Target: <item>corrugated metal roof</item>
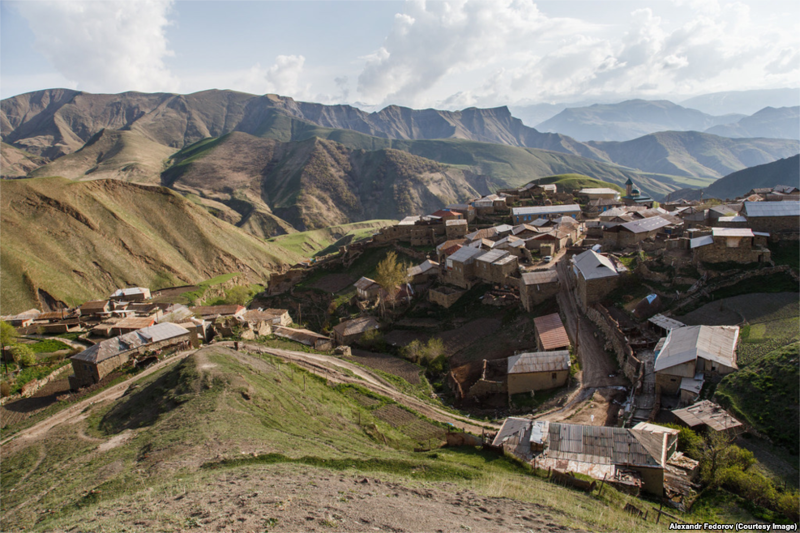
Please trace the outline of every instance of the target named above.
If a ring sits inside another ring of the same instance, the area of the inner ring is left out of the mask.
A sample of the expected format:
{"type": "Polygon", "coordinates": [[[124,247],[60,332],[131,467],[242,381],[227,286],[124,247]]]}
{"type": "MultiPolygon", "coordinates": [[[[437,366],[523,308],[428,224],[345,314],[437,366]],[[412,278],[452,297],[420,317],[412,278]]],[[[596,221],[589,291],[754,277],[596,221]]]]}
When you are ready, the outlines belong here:
{"type": "Polygon", "coordinates": [[[117,337],[103,341],[75,355],[71,358],[96,364],[122,353],[139,347],[185,335],[190,332],[186,329],[173,323],[162,323],[117,337]]]}
{"type": "Polygon", "coordinates": [[[400,226],[405,226],[414,225],[417,221],[421,220],[421,217],[417,215],[418,216],[408,216],[401,220],[398,224],[400,226]]]}
{"type": "Polygon", "coordinates": [[[446,226],[467,226],[468,224],[467,220],[463,219],[450,219],[452,220],[447,220],[445,223],[446,226]]]}
{"type": "Polygon", "coordinates": [[[796,201],[781,201],[779,202],[744,202],[744,210],[745,214],[748,218],[753,217],[771,217],[794,216],[800,216],[800,202],[796,201]]]}
{"type": "Polygon", "coordinates": [[[745,217],[738,215],[734,216],[727,216],[719,217],[718,220],[720,222],[739,223],[743,223],[747,221],[745,217]]]}
{"type": "Polygon", "coordinates": [[[538,271],[523,273],[521,277],[525,285],[534,285],[554,283],[558,283],[558,272],[554,269],[549,270],[538,271]]]}
{"type": "Polygon", "coordinates": [[[496,435],[493,441],[493,446],[498,446],[502,445],[504,440],[510,437],[523,435],[528,436],[532,420],[521,418],[508,417],[504,422],[500,430],[496,435]]]}
{"type": "Polygon", "coordinates": [[[328,337],[319,334],[305,329],[282,327],[277,327],[273,329],[273,334],[276,336],[289,339],[306,345],[313,346],[317,340],[329,340],[328,337]]]}
{"type": "Polygon", "coordinates": [[[577,213],[581,212],[579,204],[569,204],[567,205],[535,206],[525,207],[520,207],[512,208],[512,214],[516,216],[519,215],[531,216],[538,215],[548,215],[564,213],[577,213]]]}
{"type": "Polygon", "coordinates": [[[546,454],[550,458],[600,464],[625,464],[647,466],[655,466],[659,464],[642,445],[630,430],[623,428],[555,423],[551,422],[549,426],[548,444],[546,454]]]}
{"type": "Polygon", "coordinates": [[[362,277],[353,284],[359,290],[368,290],[372,288],[378,289],[379,285],[375,281],[366,277],[362,277]]]}
{"type": "Polygon", "coordinates": [[[141,329],[146,328],[153,325],[155,321],[155,317],[149,316],[151,317],[127,317],[115,324],[114,328],[124,329],[128,329],[137,330],[141,329]]]}
{"type": "Polygon", "coordinates": [[[438,270],[439,264],[430,260],[427,260],[419,265],[413,266],[408,269],[408,275],[412,277],[414,276],[423,274],[432,270],[438,270]]]}
{"type": "Polygon", "coordinates": [[[655,370],[660,371],[694,360],[698,357],[733,368],[738,368],[736,362],[736,345],[738,340],[739,328],[735,326],[687,326],[670,330],[662,349],[657,355],[655,363],[655,370]]]}
{"type": "Polygon", "coordinates": [[[695,238],[690,239],[690,247],[692,249],[708,245],[713,244],[713,237],[710,235],[706,236],[695,238]]]}
{"type": "Polygon", "coordinates": [[[448,261],[458,262],[465,263],[470,263],[475,260],[475,258],[487,253],[483,250],[478,248],[462,247],[448,258],[448,261]]]}
{"type": "Polygon", "coordinates": [[[202,306],[191,307],[190,310],[194,313],[203,316],[221,316],[241,314],[245,309],[243,306],[234,304],[232,305],[202,306]]]}
{"type": "Polygon", "coordinates": [[[534,318],[535,327],[541,341],[543,350],[552,350],[571,345],[570,344],[569,338],[560,317],[557,313],[534,318]]]}
{"type": "Polygon", "coordinates": [[[667,331],[685,326],[685,324],[681,322],[671,318],[665,316],[661,314],[656,314],[648,320],[650,322],[663,329],[667,330],[667,331]]]}
{"type": "Polygon", "coordinates": [[[510,254],[506,250],[494,249],[487,252],[479,257],[477,257],[477,261],[483,262],[492,263],[510,254]]]}
{"type": "Polygon", "coordinates": [[[622,224],[623,228],[634,233],[643,233],[653,231],[661,228],[670,225],[670,222],[660,216],[651,217],[622,224]]]}
{"type": "Polygon", "coordinates": [[[695,378],[683,377],[681,381],[680,388],[681,390],[685,390],[697,394],[699,394],[701,390],[704,383],[704,378],[698,379],[696,375],[695,378]]]}
{"type": "Polygon", "coordinates": [[[508,358],[508,374],[515,374],[539,372],[553,372],[557,371],[568,370],[570,366],[570,355],[568,350],[559,350],[557,351],[524,353],[512,356],[508,358]]]}
{"type": "Polygon", "coordinates": [[[128,288],[124,288],[116,290],[112,295],[112,297],[128,296],[142,294],[149,295],[149,289],[141,287],[132,287],[128,288]]]}
{"type": "Polygon", "coordinates": [[[609,188],[584,188],[579,191],[578,194],[585,195],[609,194],[613,194],[619,196],[619,192],[613,189],[609,188]]]}
{"type": "Polygon", "coordinates": [[[712,230],[712,235],[715,237],[754,237],[752,230],[748,228],[729,228],[714,227],[712,230]]]}
{"type": "Polygon", "coordinates": [[[586,280],[597,279],[609,277],[618,276],[618,272],[614,264],[610,259],[591,250],[589,250],[578,255],[573,258],[574,265],[581,273],[586,280]]]}

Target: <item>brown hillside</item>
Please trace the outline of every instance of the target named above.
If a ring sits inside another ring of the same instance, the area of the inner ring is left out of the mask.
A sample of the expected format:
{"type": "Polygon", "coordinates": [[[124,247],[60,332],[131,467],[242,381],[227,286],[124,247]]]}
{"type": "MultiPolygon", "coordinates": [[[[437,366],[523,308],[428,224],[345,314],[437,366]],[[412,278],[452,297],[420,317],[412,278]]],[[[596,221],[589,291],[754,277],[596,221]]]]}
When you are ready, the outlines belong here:
{"type": "Polygon", "coordinates": [[[278,247],[261,241],[239,229],[212,216],[205,210],[165,188],[131,184],[117,180],[74,182],[58,178],[0,182],[2,249],[2,310],[3,314],[17,312],[38,304],[38,291],[42,290],[59,300],[72,304],[107,295],[113,288],[129,285],[141,285],[153,288],[198,282],[227,272],[242,272],[250,282],[264,282],[274,270],[298,258],[278,247]]]}

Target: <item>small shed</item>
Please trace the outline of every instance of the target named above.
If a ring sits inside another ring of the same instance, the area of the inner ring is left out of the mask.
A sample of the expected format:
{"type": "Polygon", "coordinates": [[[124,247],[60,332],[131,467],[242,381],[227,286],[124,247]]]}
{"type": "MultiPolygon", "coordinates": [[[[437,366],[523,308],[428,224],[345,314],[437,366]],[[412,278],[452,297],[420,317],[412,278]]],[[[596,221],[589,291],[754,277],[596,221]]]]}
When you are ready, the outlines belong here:
{"type": "Polygon", "coordinates": [[[348,345],[358,340],[366,332],[379,329],[379,322],[373,317],[361,317],[354,319],[345,321],[333,327],[333,331],[334,339],[337,345],[348,345]]]}
{"type": "Polygon", "coordinates": [[[717,404],[707,400],[702,401],[682,409],[672,411],[676,423],[683,425],[697,431],[701,431],[707,428],[717,432],[723,432],[735,435],[744,431],[745,429],[742,423],[728,413],[727,411],[717,404]]]}
{"type": "Polygon", "coordinates": [[[568,349],[570,346],[570,341],[561,319],[557,313],[538,317],[534,321],[538,349],[541,351],[548,351],[568,349]]]}
{"type": "Polygon", "coordinates": [[[519,354],[508,358],[508,394],[514,394],[551,389],[565,385],[569,376],[570,356],[568,349],[548,352],[531,352],[519,354]]]}
{"type": "Polygon", "coordinates": [[[353,285],[355,286],[358,299],[363,300],[372,300],[378,297],[381,289],[380,285],[375,281],[366,277],[362,277],[353,285]]]}

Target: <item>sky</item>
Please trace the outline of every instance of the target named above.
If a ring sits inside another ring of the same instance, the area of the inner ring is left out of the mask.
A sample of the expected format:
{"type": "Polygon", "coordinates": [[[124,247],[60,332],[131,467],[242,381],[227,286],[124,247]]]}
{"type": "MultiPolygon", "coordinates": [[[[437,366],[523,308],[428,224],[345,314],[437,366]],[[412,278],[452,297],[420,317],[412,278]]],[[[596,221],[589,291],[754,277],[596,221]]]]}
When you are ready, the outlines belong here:
{"type": "Polygon", "coordinates": [[[56,86],[98,93],[129,91],[189,93],[209,89],[230,89],[256,94],[275,93],[301,100],[332,104],[347,103],[369,108],[395,104],[418,108],[431,107],[452,109],[577,101],[618,101],[632,97],[674,99],[712,92],[800,86],[800,2],[771,0],[557,0],[320,1],[28,0],[19,2],[0,0],[0,98],[56,86]]]}

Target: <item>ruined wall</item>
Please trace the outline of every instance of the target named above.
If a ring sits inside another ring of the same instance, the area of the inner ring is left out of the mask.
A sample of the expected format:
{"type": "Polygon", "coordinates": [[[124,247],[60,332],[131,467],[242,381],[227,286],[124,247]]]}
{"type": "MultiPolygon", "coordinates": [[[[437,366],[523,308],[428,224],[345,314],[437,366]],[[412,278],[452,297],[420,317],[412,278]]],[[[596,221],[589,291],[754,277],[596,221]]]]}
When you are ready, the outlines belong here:
{"type": "Polygon", "coordinates": [[[501,381],[492,381],[480,379],[472,386],[470,388],[466,395],[467,398],[471,398],[500,393],[506,393],[507,389],[506,383],[501,381]]]}
{"type": "Polygon", "coordinates": [[[634,384],[643,376],[644,366],[635,356],[632,349],[628,343],[618,324],[603,306],[598,303],[586,309],[586,315],[602,332],[606,339],[607,343],[607,349],[611,348],[616,355],[618,364],[624,374],[634,384]]]}
{"type": "Polygon", "coordinates": [[[514,394],[551,389],[563,386],[566,384],[569,374],[569,370],[553,371],[518,374],[508,374],[508,394],[514,394]]]}
{"type": "Polygon", "coordinates": [[[463,295],[465,291],[449,289],[442,290],[442,288],[435,289],[430,289],[429,293],[429,300],[445,308],[449,308],[451,306],[463,295]]]}

